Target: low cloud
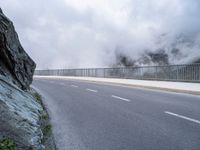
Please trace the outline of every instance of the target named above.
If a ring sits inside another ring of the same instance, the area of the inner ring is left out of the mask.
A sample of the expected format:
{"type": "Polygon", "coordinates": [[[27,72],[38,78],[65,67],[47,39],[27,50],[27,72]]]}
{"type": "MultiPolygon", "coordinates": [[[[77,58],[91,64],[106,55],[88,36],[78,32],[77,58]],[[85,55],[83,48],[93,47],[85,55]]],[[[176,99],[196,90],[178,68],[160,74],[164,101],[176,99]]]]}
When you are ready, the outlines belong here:
{"type": "Polygon", "coordinates": [[[133,59],[138,59],[144,52],[149,51],[154,52],[162,48],[169,56],[169,60],[171,64],[184,63],[189,63],[200,58],[199,47],[200,49],[200,1],[196,0],[175,0],[171,1],[167,0],[117,0],[84,0],[84,2],[80,0],[33,0],[1,0],[0,5],[5,13],[14,23],[22,43],[27,52],[31,55],[38,65],[38,69],[57,68],[69,68],[92,67],[106,67],[116,63],[116,53],[121,53],[133,59]],[[180,49],[180,58],[172,56],[172,49],[180,49]]]}

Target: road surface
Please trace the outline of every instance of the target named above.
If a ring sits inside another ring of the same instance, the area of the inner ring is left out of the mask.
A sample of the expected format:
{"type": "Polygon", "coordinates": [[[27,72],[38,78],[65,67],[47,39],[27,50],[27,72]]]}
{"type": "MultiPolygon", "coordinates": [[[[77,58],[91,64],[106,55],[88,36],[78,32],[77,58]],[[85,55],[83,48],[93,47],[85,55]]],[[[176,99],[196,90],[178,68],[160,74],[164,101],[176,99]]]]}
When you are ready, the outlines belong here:
{"type": "Polygon", "coordinates": [[[151,90],[118,86],[112,85],[101,84],[83,81],[50,79],[40,78],[34,78],[33,86],[37,88],[44,97],[44,102],[48,108],[52,121],[57,146],[59,150],[200,150],[200,97],[196,96],[151,90]]]}

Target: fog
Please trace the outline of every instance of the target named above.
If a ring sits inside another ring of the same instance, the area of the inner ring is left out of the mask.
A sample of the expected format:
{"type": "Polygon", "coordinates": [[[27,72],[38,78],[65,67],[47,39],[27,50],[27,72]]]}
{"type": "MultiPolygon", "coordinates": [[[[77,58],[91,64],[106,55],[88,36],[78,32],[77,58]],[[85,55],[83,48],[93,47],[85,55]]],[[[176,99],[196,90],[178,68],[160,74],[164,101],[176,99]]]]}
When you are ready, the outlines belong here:
{"type": "Polygon", "coordinates": [[[198,0],[108,0],[33,0],[0,0],[0,6],[3,11],[13,22],[15,26],[22,44],[24,48],[35,61],[38,69],[63,68],[107,67],[116,63],[116,54],[121,54],[127,56],[135,61],[142,56],[145,52],[149,51],[154,52],[161,49],[169,56],[169,63],[174,64],[191,63],[200,58],[200,1],[198,0]],[[171,54],[173,49],[179,49],[178,55],[171,54]]]}

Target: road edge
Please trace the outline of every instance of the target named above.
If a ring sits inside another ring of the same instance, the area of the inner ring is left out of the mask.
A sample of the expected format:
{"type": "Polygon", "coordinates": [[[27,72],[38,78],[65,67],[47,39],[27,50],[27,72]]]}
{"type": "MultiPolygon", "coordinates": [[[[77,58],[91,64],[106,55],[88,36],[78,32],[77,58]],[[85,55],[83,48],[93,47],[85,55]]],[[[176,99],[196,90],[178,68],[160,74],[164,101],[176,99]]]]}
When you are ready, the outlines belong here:
{"type": "MultiPolygon", "coordinates": [[[[56,76],[34,76],[34,78],[43,78],[54,79],[58,79],[58,80],[60,79],[76,81],[78,80],[83,82],[87,82],[106,85],[118,86],[130,88],[140,88],[148,90],[155,90],[169,92],[178,93],[182,93],[186,94],[195,95],[199,96],[200,95],[200,91],[192,91],[173,88],[174,87],[170,88],[158,87],[146,85],[129,84],[116,82],[111,82],[99,80],[97,81],[98,80],[94,80],[87,78],[82,78],[84,77],[80,78],[72,77],[56,76]]],[[[97,77],[96,79],[98,79],[97,77]]]]}

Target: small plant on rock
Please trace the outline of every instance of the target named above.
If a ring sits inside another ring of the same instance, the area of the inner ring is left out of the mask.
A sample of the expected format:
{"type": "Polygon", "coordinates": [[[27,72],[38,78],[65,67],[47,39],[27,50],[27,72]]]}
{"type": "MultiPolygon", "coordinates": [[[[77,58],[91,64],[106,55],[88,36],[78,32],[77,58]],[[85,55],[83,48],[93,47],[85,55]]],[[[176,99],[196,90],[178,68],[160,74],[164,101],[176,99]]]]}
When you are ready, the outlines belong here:
{"type": "Polygon", "coordinates": [[[37,101],[37,102],[41,103],[42,99],[42,97],[39,93],[35,92],[33,95],[37,101]]]}
{"type": "Polygon", "coordinates": [[[3,139],[0,143],[0,150],[15,150],[15,145],[13,141],[9,138],[7,138],[3,139]]]}
{"type": "Polygon", "coordinates": [[[51,134],[52,130],[52,125],[48,124],[49,125],[46,125],[43,131],[45,135],[47,135],[51,134]]]}

